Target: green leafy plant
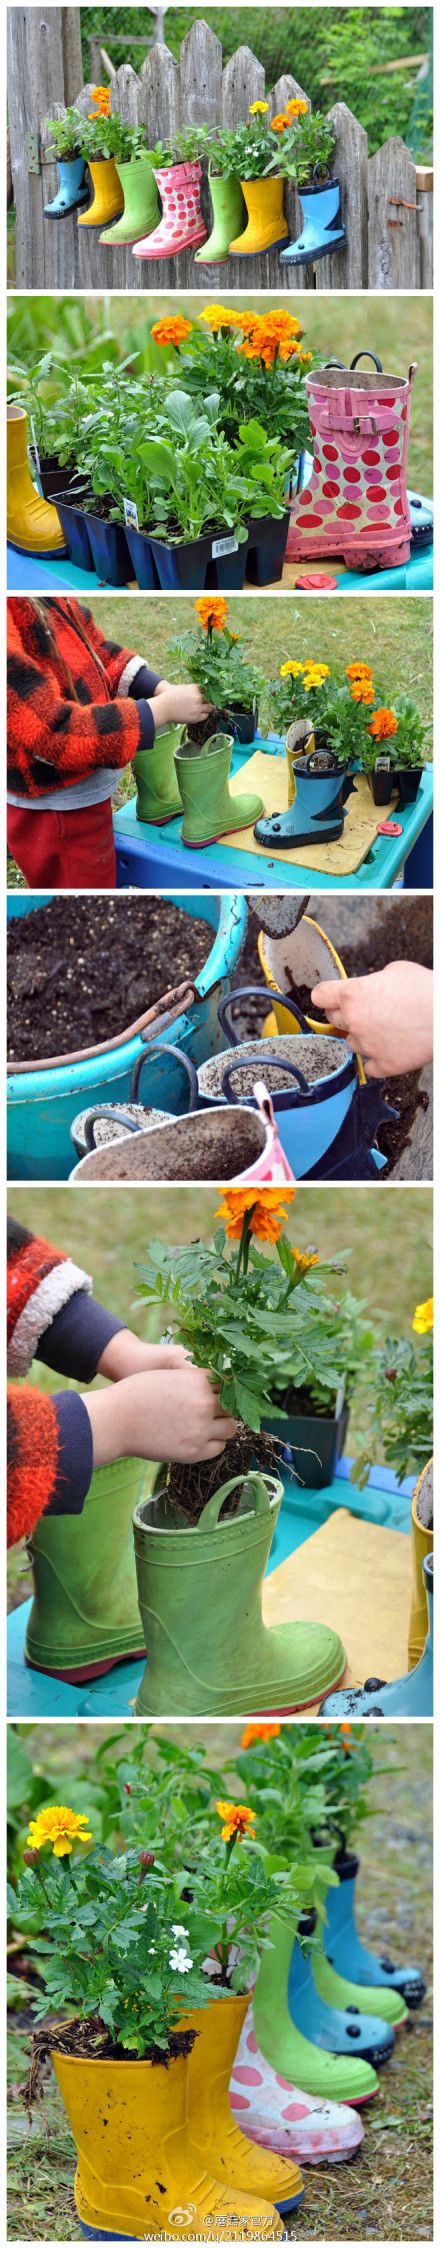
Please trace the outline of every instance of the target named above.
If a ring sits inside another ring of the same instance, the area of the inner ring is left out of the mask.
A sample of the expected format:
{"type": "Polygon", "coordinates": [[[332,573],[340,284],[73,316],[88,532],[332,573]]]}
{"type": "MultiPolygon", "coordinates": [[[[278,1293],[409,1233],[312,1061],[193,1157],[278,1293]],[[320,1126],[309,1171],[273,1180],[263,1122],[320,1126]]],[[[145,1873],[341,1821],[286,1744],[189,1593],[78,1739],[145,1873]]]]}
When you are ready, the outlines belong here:
{"type": "Polygon", "coordinates": [[[78,142],[79,151],[87,162],[103,161],[112,158],[118,161],[125,162],[142,153],[147,154],[144,128],[131,126],[123,121],[116,111],[107,115],[99,113],[82,118],[78,142]]]}
{"type": "MultiPolygon", "coordinates": [[[[220,398],[220,421],[226,436],[233,442],[242,421],[258,419],[270,437],[276,436],[288,444],[293,461],[308,442],[310,433],[305,378],[305,372],[321,363],[320,356],[303,349],[303,331],[297,318],[286,311],[278,314],[248,312],[209,306],[192,326],[190,336],[176,346],[178,365],[174,379],[171,369],[169,379],[183,385],[190,394],[203,400],[206,392],[217,388],[220,398]]],[[[152,334],[159,339],[169,331],[167,322],[156,324],[152,334]]]]}
{"type": "Polygon", "coordinates": [[[361,1455],[352,1466],[351,1479],[363,1486],[367,1480],[372,1462],[379,1457],[393,1470],[400,1484],[407,1475],[419,1474],[433,1454],[433,1354],[432,1309],[429,1304],[418,1309],[427,1314],[425,1326],[415,1330],[423,1337],[416,1345],[408,1338],[387,1338],[383,1346],[374,1353],[368,1392],[369,1424],[361,1455]]]}
{"type": "Polygon", "coordinates": [[[81,152],[81,134],[84,122],[83,114],[74,106],[68,106],[61,118],[47,119],[43,128],[43,137],[47,137],[48,150],[51,156],[62,159],[77,157],[81,152]]]}
{"type": "MultiPolygon", "coordinates": [[[[358,1826],[370,1814],[366,1791],[374,1769],[372,1756],[362,1727],[328,1725],[318,1728],[257,1722],[246,1727],[236,1759],[236,1770],[257,1810],[258,1832],[270,1849],[284,1851],[302,1866],[310,1857],[314,1867],[316,1844],[325,1849],[331,1864],[335,1846],[343,1838],[351,1841],[358,1826]]],[[[328,1884],[327,1869],[320,1858],[325,1888],[328,1884]]],[[[316,1896],[309,1896],[309,1903],[316,1903],[316,1896]]],[[[303,1886],[307,1895],[307,1875],[303,1886]]]]}
{"type": "Polygon", "coordinates": [[[218,712],[251,711],[265,684],[264,673],[247,658],[239,636],[227,624],[227,603],[206,600],[195,604],[196,610],[200,610],[201,622],[196,629],[176,636],[170,643],[169,653],[178,666],[180,676],[184,673],[192,682],[200,687],[206,699],[218,712]],[[206,614],[206,625],[202,622],[206,614]]]}
{"type": "Polygon", "coordinates": [[[233,128],[227,128],[212,137],[209,143],[209,168],[214,172],[237,174],[241,180],[260,179],[269,169],[274,147],[274,136],[270,127],[269,104],[263,101],[252,106],[247,118],[233,128]]]}
{"type": "Polygon", "coordinates": [[[310,729],[333,753],[342,765],[355,765],[366,771],[372,771],[383,754],[393,767],[417,765],[427,760],[426,729],[411,697],[405,695],[395,698],[391,708],[387,708],[385,692],[380,685],[376,687],[365,666],[349,665],[345,673],[341,664],[331,667],[312,658],[301,661],[287,659],[281,666],[279,676],[270,682],[268,688],[271,722],[281,732],[286,733],[292,722],[305,718],[310,729]]]}
{"type": "Polygon", "coordinates": [[[306,114],[299,115],[297,119],[287,123],[287,111],[285,128],[280,136],[278,156],[273,157],[269,168],[271,172],[276,171],[283,177],[296,183],[299,189],[328,180],[335,147],[335,134],[329,119],[322,113],[318,111],[313,114],[308,109],[306,114]]]}

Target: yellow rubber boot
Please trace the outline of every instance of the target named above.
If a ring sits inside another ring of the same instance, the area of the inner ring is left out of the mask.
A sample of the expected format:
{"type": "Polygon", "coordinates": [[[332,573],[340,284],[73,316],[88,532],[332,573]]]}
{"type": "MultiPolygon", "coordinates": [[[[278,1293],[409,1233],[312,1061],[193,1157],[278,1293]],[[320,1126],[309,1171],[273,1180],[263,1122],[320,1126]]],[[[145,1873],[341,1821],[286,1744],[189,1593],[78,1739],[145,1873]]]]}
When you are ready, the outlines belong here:
{"type": "Polygon", "coordinates": [[[433,1552],[433,1459],[423,1470],[418,1480],[412,1497],[411,1518],[412,1587],[408,1648],[408,1659],[409,1669],[413,1669],[422,1657],[428,1630],[428,1613],[423,1571],[423,1560],[433,1552]]]}
{"type": "Polygon", "coordinates": [[[25,411],[13,405],[7,407],[7,540],[20,553],[45,557],[64,555],[66,551],[63,534],[56,508],[41,497],[31,477],[27,448],[27,419],[25,411]]]}
{"type": "Polygon", "coordinates": [[[88,167],[90,174],[94,193],[92,203],[82,212],[78,214],[78,227],[100,228],[109,224],[112,219],[118,217],[124,209],[124,195],[122,186],[117,173],[114,158],[94,162],[90,162],[88,167]]]}
{"type": "Polygon", "coordinates": [[[284,213],[283,203],[284,181],[278,177],[268,177],[260,180],[240,181],[248,216],[247,225],[243,232],[229,244],[229,254],[251,257],[281,245],[289,236],[289,229],[284,213]]]}
{"type": "Polygon", "coordinates": [[[185,2016],[183,2026],[196,2029],[197,2033],[188,2064],[189,2102],[189,2125],[192,2143],[211,2172],[232,2190],[255,2194],[275,2203],[280,2213],[290,2210],[303,2199],[303,2187],[301,2173],[297,2165],[247,2139],[234,2118],[229,2101],[229,2085],[239,2042],[250,1999],[248,1993],[243,1996],[234,1994],[215,1999],[206,2009],[196,2010],[185,2016]]]}
{"type": "Polygon", "coordinates": [[[191,2141],[188,2119],[188,2061],[180,2054],[166,2066],[145,2061],[114,2061],[71,2058],[52,2051],[52,2061],[77,2150],[75,2201],[82,2230],[93,2238],[165,2239],[256,2240],[283,2237],[283,2227],[275,2209],[261,2200],[223,2186],[208,2171],[191,2141]]]}

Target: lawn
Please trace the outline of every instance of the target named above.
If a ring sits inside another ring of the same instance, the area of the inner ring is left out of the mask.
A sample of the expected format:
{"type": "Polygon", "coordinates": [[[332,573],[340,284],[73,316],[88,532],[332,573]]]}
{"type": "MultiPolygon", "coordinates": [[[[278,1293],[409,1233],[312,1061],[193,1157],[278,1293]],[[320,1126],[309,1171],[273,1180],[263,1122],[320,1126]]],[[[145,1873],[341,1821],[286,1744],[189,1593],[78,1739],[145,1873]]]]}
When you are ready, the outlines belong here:
{"type": "MultiPolygon", "coordinates": [[[[396,1960],[420,1961],[428,1984],[424,2004],[397,2037],[394,2055],[380,2078],[379,2096],[363,2113],[365,2139],[357,2161],[337,2169],[305,2170],[305,2202],[285,2224],[289,2238],[335,2241],[431,2240],[432,2234],[431,2195],[431,2083],[432,1739],[431,1726],[379,1727],[370,1724],[368,1738],[377,1771],[368,1796],[374,1813],[362,1830],[359,1912],[362,1936],[379,1955],[387,1947],[396,1960]]],[[[70,2242],[81,2238],[73,2197],[74,2148],[61,2101],[49,2067],[46,2072],[44,2107],[37,2108],[30,2135],[20,2100],[20,2089],[26,2076],[31,2018],[25,2006],[11,2017],[8,2068],[10,2111],[9,2187],[10,2191],[9,2240],[70,2242]]],[[[59,1787],[59,1798],[69,1801],[69,1781],[92,1774],[93,1759],[109,1728],[85,1725],[78,1727],[60,1725],[16,1728],[39,1771],[59,1787]]],[[[238,1744],[238,1727],[206,1727],[208,1760],[219,1768],[238,1744]]],[[[193,1745],[201,1736],[202,1727],[171,1727],[172,1736],[193,1745]]],[[[132,1730],[119,1735],[120,1754],[126,1753],[132,1730]]]]}

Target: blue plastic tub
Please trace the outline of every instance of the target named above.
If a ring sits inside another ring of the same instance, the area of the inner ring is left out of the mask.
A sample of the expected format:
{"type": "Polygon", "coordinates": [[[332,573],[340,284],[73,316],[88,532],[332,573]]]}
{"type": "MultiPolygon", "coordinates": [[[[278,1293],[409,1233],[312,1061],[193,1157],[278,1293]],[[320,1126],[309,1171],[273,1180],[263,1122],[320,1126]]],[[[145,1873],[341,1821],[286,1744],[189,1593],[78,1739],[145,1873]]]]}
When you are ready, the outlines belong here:
{"type": "MultiPolygon", "coordinates": [[[[134,1063],[148,1048],[138,1031],[134,1036],[83,1057],[78,1054],[54,1064],[8,1071],[8,1176],[12,1179],[68,1180],[72,1166],[71,1124],[80,1110],[101,1101],[121,1103],[128,1099],[134,1063]]],[[[172,1023],[172,1043],[189,1052],[196,1068],[208,1055],[223,1048],[225,1040],[218,1018],[219,991],[229,989],[229,976],[238,963],[247,925],[247,910],[244,898],[233,893],[219,896],[176,897],[171,900],[183,910],[207,921],[213,932],[213,942],[205,966],[196,979],[197,1000],[172,1023]]],[[[143,1099],[178,1115],[185,1107],[182,1072],[169,1064],[166,1083],[158,1054],[144,1075],[143,1099]]],[[[15,897],[8,902],[12,919],[49,901],[46,895],[33,898],[15,897]]],[[[170,1035],[170,1019],[166,1013],[150,1029],[155,1046],[170,1035]]]]}

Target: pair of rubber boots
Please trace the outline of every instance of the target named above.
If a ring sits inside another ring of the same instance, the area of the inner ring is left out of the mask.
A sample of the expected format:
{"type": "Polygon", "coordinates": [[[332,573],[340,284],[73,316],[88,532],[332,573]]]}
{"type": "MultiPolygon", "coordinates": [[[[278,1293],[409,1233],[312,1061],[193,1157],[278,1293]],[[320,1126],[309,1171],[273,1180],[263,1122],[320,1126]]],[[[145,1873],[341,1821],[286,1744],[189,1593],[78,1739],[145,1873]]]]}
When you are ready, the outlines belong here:
{"type": "Polygon", "coordinates": [[[182,738],[182,729],[174,727],[158,735],[152,750],[139,752],[133,764],[137,787],[137,817],[160,826],[183,813],[182,842],[190,848],[202,848],[227,834],[253,825],[263,809],[262,800],[255,794],[232,795],[229,782],[233,737],[222,734],[214,735],[200,747],[182,738]]]}
{"type": "Polygon", "coordinates": [[[424,1717],[433,1714],[433,1459],[422,1470],[413,1494],[411,1510],[411,1542],[412,1586],[408,1646],[408,1672],[398,1679],[388,1683],[375,1677],[367,1679],[363,1689],[350,1689],[326,1699],[322,1709],[326,1717],[399,1716],[424,1717]]]}
{"type": "Polygon", "coordinates": [[[19,553],[57,559],[66,554],[63,532],[55,506],[42,499],[31,476],[28,457],[26,412],[17,406],[11,404],[7,409],[7,541],[19,553]]]}
{"type": "Polygon", "coordinates": [[[306,747],[302,753],[294,752],[292,737],[297,729],[291,728],[287,737],[286,748],[288,768],[288,810],[258,819],[255,830],[257,840],[269,851],[285,851],[307,845],[324,845],[339,838],[343,831],[345,798],[351,787],[345,771],[331,751],[324,748],[306,747]]]}
{"type": "Polygon", "coordinates": [[[162,2067],[146,2062],[76,2062],[53,2052],[54,2067],[78,2150],[75,2197],[83,2233],[91,2238],[151,2238],[261,2239],[285,2236],[280,2214],[294,2209],[304,2196],[299,2166],[249,2142],[231,2112],[228,2089],[236,2051],[249,2003],[247,1995],[218,1997],[203,2009],[182,2014],[181,2029],[196,2032],[191,2052],[162,2067]]]}
{"type": "Polygon", "coordinates": [[[311,478],[292,503],[285,559],[307,567],[309,559],[341,556],[349,570],[372,571],[402,566],[410,559],[411,519],[406,480],[412,382],[417,369],[412,365],[406,378],[385,374],[374,352],[357,353],[348,369],[332,363],[307,375],[305,380],[313,453],[311,478]],[[359,358],[372,358],[376,373],[356,372],[359,358]]]}

